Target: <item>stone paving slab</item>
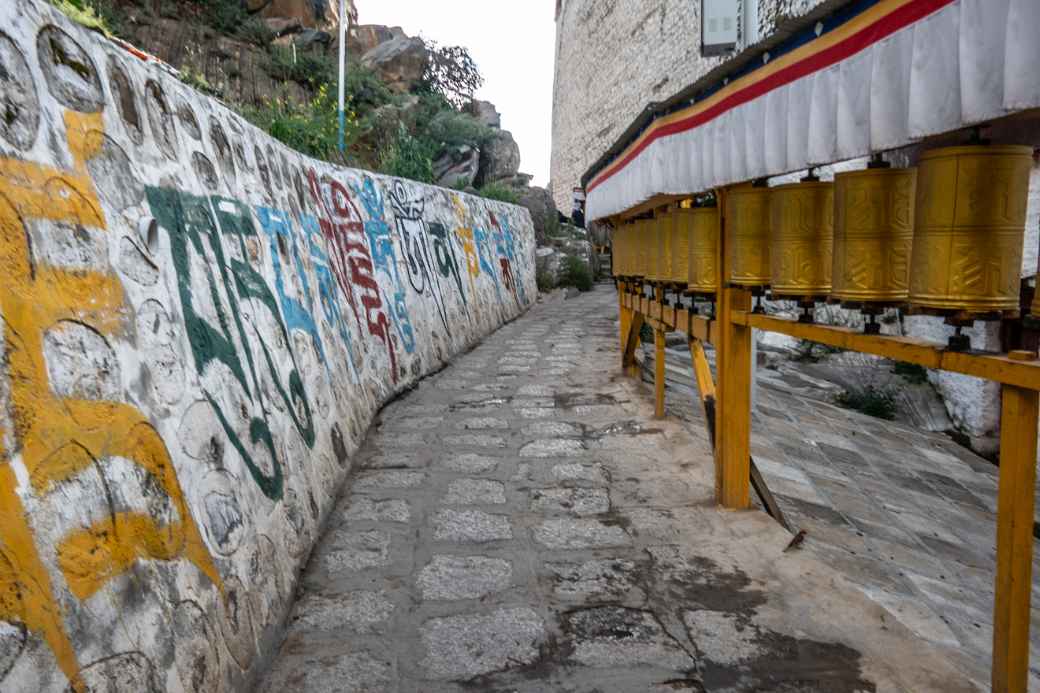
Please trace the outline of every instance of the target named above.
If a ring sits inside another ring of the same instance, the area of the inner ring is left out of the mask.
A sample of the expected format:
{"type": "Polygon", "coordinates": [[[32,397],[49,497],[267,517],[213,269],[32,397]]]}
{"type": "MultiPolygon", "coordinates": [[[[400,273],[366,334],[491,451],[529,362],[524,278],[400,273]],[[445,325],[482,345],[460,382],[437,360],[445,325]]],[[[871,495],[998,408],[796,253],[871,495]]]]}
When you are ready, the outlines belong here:
{"type": "MultiPolygon", "coordinates": [[[[868,503],[835,511],[830,492],[861,496],[848,473],[866,464],[881,478],[880,453],[845,443],[837,428],[810,449],[815,467],[796,464],[766,436],[756,442],[769,448],[770,471],[801,515],[833,530],[829,542],[784,554],[790,536],[759,510],[733,514],[714,508],[711,454],[704,431],[687,420],[654,421],[650,388],[619,374],[616,299],[609,286],[572,300],[547,302],[491,336],[448,368],[384,409],[355,461],[356,467],[301,578],[284,641],[258,691],[462,692],[805,691],[955,692],[983,690],[977,662],[963,658],[960,632],[902,597],[911,591],[951,602],[965,597],[939,576],[944,566],[934,561],[907,577],[892,575],[881,563],[912,559],[901,546],[907,535],[939,552],[973,529],[969,515],[930,535],[927,523],[911,517],[878,544],[872,526],[894,512],[868,503]],[[862,540],[862,553],[848,553],[843,536],[862,540]]],[[[801,402],[786,410],[781,425],[797,430],[816,419],[801,402]]],[[[947,494],[977,493],[969,476],[960,475],[947,494]]],[[[978,543],[958,554],[962,560],[981,561],[987,553],[978,543]]],[[[828,426],[842,425],[841,411],[826,412],[828,426]]],[[[903,512],[913,495],[892,499],[903,512]]],[[[888,442],[871,433],[872,443],[881,451],[888,442]]],[[[929,488],[940,481],[913,472],[929,488]]]]}

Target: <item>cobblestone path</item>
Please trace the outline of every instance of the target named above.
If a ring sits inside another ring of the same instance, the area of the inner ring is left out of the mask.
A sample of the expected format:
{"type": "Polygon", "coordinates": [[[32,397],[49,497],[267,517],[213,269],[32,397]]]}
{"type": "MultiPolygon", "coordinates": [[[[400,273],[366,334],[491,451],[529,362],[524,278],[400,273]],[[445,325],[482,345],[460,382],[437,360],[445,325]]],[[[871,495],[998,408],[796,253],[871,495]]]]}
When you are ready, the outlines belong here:
{"type": "Polygon", "coordinates": [[[846,580],[803,550],[783,551],[792,537],[759,511],[731,513],[714,508],[711,453],[703,430],[675,420],[654,421],[650,389],[619,374],[615,293],[604,285],[578,299],[541,304],[382,412],[358,456],[356,468],[302,577],[283,644],[259,690],[340,692],[543,691],[828,691],[973,691],[952,650],[922,641],[846,580]]]}

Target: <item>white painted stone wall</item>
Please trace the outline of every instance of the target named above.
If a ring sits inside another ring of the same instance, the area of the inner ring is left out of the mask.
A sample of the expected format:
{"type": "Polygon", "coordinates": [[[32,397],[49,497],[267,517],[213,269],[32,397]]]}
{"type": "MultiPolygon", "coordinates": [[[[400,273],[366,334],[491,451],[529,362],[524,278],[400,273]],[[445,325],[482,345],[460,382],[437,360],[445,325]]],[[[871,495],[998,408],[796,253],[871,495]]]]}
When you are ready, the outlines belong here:
{"type": "Polygon", "coordinates": [[[264,135],[215,100],[197,94],[157,65],[144,62],[36,0],[0,2],[0,519],[0,691],[65,691],[71,682],[89,691],[244,691],[276,642],[298,575],[376,410],[386,401],[527,308],[535,298],[534,235],[529,213],[522,208],[308,160],[264,135]]]}
{"type": "MultiPolygon", "coordinates": [[[[651,101],[662,101],[689,85],[726,59],[702,57],[700,51],[700,0],[563,0],[557,18],[556,55],[552,133],[551,191],[559,209],[570,212],[572,188],[580,185],[581,176],[617,139],[651,101]]],[[[758,0],[760,35],[767,35],[781,19],[801,16],[824,0],[758,0]]]]}

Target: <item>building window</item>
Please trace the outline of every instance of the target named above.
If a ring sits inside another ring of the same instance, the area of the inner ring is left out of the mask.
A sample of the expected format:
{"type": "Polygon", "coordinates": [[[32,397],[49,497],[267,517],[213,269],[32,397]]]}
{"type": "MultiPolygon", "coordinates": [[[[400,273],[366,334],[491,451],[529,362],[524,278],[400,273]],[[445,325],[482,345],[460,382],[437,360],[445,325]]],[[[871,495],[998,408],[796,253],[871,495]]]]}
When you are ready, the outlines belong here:
{"type": "Polygon", "coordinates": [[[701,54],[705,56],[715,56],[731,54],[756,42],[758,38],[758,0],[699,0],[701,4],[701,54]]]}

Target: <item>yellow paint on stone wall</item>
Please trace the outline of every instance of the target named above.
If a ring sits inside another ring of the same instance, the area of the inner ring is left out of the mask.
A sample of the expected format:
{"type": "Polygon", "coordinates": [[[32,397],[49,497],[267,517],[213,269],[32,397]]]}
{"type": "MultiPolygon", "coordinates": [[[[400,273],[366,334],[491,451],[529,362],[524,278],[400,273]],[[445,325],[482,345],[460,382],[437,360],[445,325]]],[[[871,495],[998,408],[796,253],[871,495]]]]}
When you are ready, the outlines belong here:
{"type": "Polygon", "coordinates": [[[452,193],[451,198],[456,216],[458,227],[454,230],[462,246],[466,261],[472,291],[475,296],[475,279],[480,275],[479,259],[477,254],[473,229],[466,223],[467,210],[458,195],[452,193]]]}
{"type": "Polygon", "coordinates": [[[77,167],[71,173],[15,159],[0,159],[0,273],[0,314],[3,318],[14,430],[12,450],[6,450],[0,434],[0,583],[0,619],[19,621],[48,642],[61,668],[77,690],[82,688],[77,659],[64,629],[61,612],[31,533],[10,463],[18,452],[29,474],[31,491],[44,497],[55,484],[69,479],[104,458],[120,457],[134,463],[153,477],[175,506],[179,519],[162,525],[143,512],[119,512],[64,537],[56,548],[57,560],[71,592],[80,600],[87,599],[141,558],[167,561],[185,557],[223,591],[222,581],[187,506],[171,458],[159,434],[135,406],[118,402],[55,397],[51,388],[43,352],[44,333],[62,319],[80,322],[106,336],[120,334],[126,309],[121,283],[115,275],[94,271],[73,271],[33,263],[24,222],[36,218],[106,230],[104,216],[85,162],[100,151],[103,140],[101,114],[67,113],[65,119],[69,147],[77,167]]]}

